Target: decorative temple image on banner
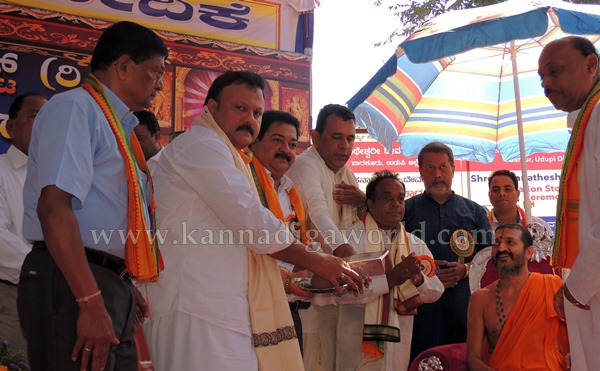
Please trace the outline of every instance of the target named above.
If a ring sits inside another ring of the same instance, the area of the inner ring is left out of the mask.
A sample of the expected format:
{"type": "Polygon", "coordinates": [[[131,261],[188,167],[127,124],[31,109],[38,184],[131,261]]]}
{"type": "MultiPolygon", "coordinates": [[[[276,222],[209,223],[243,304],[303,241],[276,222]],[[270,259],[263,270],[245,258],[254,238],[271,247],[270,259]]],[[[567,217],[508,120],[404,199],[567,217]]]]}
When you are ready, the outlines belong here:
{"type": "Polygon", "coordinates": [[[212,80],[226,70],[247,70],[261,74],[267,81],[265,92],[266,109],[279,109],[289,111],[302,122],[302,134],[300,140],[308,145],[310,124],[310,57],[304,53],[303,39],[310,41],[312,13],[291,7],[287,1],[233,1],[229,2],[189,0],[160,6],[153,2],[125,2],[110,0],[73,1],[65,0],[16,0],[0,2],[0,153],[5,153],[10,143],[5,127],[9,106],[17,95],[30,91],[37,91],[49,98],[53,95],[79,86],[90,71],[91,53],[102,30],[114,22],[124,20],[134,21],[151,28],[164,39],[169,49],[169,59],[163,81],[163,89],[154,100],[151,110],[157,116],[161,129],[161,139],[166,143],[171,133],[186,130],[197,115],[202,111],[206,94],[212,80]]]}

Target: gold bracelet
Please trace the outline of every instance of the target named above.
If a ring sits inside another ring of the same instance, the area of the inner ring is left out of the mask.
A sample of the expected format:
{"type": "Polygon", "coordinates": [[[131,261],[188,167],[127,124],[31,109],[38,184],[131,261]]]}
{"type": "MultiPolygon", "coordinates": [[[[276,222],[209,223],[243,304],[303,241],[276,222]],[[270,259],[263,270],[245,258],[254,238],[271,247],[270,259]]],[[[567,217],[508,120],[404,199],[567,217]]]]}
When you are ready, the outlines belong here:
{"type": "Polygon", "coordinates": [[[86,303],[91,299],[93,298],[101,295],[101,291],[99,290],[95,293],[90,295],[77,298],[74,300],[78,303],[86,303]]]}
{"type": "Polygon", "coordinates": [[[465,263],[463,264],[465,268],[465,273],[463,277],[461,278],[463,279],[468,277],[470,272],[470,265],[469,263],[465,263]]]}
{"type": "Polygon", "coordinates": [[[291,286],[292,276],[289,274],[287,274],[285,279],[284,282],[284,289],[286,294],[290,294],[291,292],[291,286]]]}

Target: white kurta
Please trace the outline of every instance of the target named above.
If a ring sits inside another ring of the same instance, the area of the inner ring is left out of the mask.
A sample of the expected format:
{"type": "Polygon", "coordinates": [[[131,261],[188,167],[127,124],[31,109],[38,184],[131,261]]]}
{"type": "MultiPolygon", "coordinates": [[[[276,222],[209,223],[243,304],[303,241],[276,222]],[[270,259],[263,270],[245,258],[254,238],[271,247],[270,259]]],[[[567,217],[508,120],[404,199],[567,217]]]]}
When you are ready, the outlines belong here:
{"type": "MultiPolygon", "coordinates": [[[[311,228],[318,230],[332,249],[347,242],[340,229],[348,228],[351,224],[342,217],[342,207],[333,200],[333,192],[335,185],[341,182],[343,172],[353,177],[353,181],[356,182],[354,176],[346,166],[335,173],[328,167],[317,151],[314,146],[298,156],[293,166],[287,173],[297,188],[305,209],[311,228]]],[[[307,370],[333,371],[335,367],[336,340],[338,309],[332,297],[321,296],[314,297],[312,306],[300,312],[303,328],[304,365],[307,370]]],[[[356,218],[356,210],[353,210],[353,217],[356,218]]]]}
{"type": "MultiPolygon", "coordinates": [[[[365,305],[340,305],[340,311],[338,331],[338,344],[337,371],[356,370],[360,364],[360,371],[375,370],[380,371],[391,370],[404,371],[408,369],[409,364],[413,325],[413,316],[404,316],[398,315],[401,342],[397,343],[385,342],[385,356],[380,360],[368,362],[361,350],[364,320],[365,305]]],[[[431,277],[424,276],[424,283],[417,288],[423,302],[428,303],[434,302],[440,298],[444,290],[443,285],[437,276],[431,277]]],[[[360,253],[365,252],[367,244],[367,235],[364,224],[361,222],[356,224],[348,231],[348,235],[358,236],[358,239],[350,238],[349,243],[360,253]]],[[[424,255],[434,258],[425,243],[412,234],[408,234],[410,252],[414,252],[417,256],[424,255]]],[[[369,297],[374,300],[373,289],[369,288],[357,300],[364,302],[369,297]]]]}
{"type": "Polygon", "coordinates": [[[192,126],[187,132],[179,136],[161,152],[161,156],[153,172],[158,227],[164,241],[160,246],[165,266],[158,282],[146,285],[152,317],[143,327],[157,371],[178,370],[235,370],[246,361],[245,369],[253,369],[256,362],[252,341],[248,299],[248,264],[247,248],[262,254],[270,254],[288,247],[293,239],[284,224],[263,207],[244,174],[236,168],[230,151],[221,138],[211,130],[200,126],[192,126]],[[190,322],[190,326],[178,326],[181,321],[190,322]],[[260,236],[271,236],[268,241],[260,241],[260,236]],[[183,327],[189,331],[176,332],[183,327]],[[241,235],[245,242],[240,242],[241,235]]]}
{"type": "MultiPolygon", "coordinates": [[[[311,148],[298,156],[293,166],[288,172],[289,177],[297,188],[312,228],[320,231],[332,249],[346,243],[346,239],[339,229],[349,228],[354,220],[348,221],[342,220],[342,206],[334,201],[332,193],[335,189],[335,185],[343,180],[342,173],[348,174],[352,178],[352,182],[357,183],[354,175],[346,165],[335,173],[328,167],[315,148],[311,148]]],[[[356,209],[352,216],[356,220],[356,209]]]]}
{"type": "Polygon", "coordinates": [[[22,226],[24,210],[23,201],[23,188],[27,172],[27,155],[12,145],[6,154],[0,155],[0,268],[0,279],[8,281],[17,284],[21,268],[26,255],[31,249],[31,245],[22,237],[22,226]]]}
{"type": "MultiPolygon", "coordinates": [[[[587,370],[596,370],[600,364],[600,277],[597,270],[600,265],[600,201],[598,197],[600,190],[600,102],[594,108],[585,132],[583,152],[579,161],[578,184],[580,196],[579,209],[579,252],[571,271],[566,280],[566,284],[575,299],[582,303],[590,305],[591,311],[586,311],[575,307],[566,299],[565,305],[573,371],[587,370]]],[[[580,110],[569,113],[568,118],[568,127],[572,128],[580,110]]]]}
{"type": "MultiPolygon", "coordinates": [[[[22,152],[14,146],[10,146],[6,154],[0,155],[0,279],[16,284],[19,280],[20,270],[27,253],[31,250],[31,245],[22,237],[22,224],[24,211],[23,200],[23,187],[27,172],[27,155],[22,152]]],[[[17,287],[0,283],[0,336],[11,340],[13,349],[26,349],[26,343],[21,331],[18,318],[17,303],[17,287]]]]}
{"type": "Polygon", "coordinates": [[[153,174],[153,170],[156,165],[157,164],[160,157],[164,148],[160,147],[162,148],[153,156],[147,160],[147,164],[151,174],[153,174]]]}

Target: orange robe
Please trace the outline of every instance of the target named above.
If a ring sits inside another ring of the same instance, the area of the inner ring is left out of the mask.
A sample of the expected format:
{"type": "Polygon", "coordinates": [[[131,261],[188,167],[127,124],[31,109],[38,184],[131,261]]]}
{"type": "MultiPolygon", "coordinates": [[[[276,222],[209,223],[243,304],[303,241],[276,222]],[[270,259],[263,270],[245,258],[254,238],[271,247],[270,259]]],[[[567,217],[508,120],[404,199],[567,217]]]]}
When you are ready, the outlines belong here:
{"type": "MultiPolygon", "coordinates": [[[[565,370],[564,356],[568,351],[568,341],[565,323],[560,320],[553,306],[553,296],[563,283],[558,276],[545,274],[531,273],[520,292],[503,329],[495,349],[489,361],[490,367],[503,371],[540,370],[565,370]]],[[[488,344],[486,339],[483,352],[488,353],[488,344]]]]}

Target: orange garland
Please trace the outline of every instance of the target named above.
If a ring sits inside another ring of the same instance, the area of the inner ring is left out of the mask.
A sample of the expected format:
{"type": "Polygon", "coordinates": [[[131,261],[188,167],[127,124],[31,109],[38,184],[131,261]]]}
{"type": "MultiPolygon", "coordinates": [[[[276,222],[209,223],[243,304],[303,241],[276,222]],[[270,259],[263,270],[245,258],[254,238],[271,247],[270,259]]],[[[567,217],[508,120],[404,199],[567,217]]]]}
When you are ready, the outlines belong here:
{"type": "MultiPolygon", "coordinates": [[[[126,141],[127,136],[119,119],[116,115],[114,108],[106,96],[102,84],[90,73],[82,86],[92,97],[97,103],[107,119],[124,160],[128,194],[128,217],[127,234],[138,238],[127,238],[125,244],[125,260],[128,271],[137,279],[141,281],[154,281],[158,279],[159,272],[164,268],[156,240],[148,235],[145,214],[143,210],[143,198],[137,168],[134,159],[141,170],[146,172],[151,191],[152,189],[151,177],[140,145],[135,135],[131,135],[130,143],[126,141]]],[[[155,230],[154,212],[156,208],[152,191],[152,196],[150,212],[151,233],[155,230]]]]}

